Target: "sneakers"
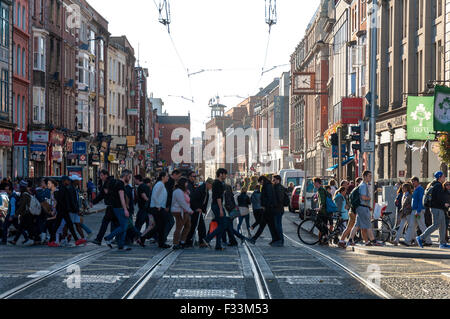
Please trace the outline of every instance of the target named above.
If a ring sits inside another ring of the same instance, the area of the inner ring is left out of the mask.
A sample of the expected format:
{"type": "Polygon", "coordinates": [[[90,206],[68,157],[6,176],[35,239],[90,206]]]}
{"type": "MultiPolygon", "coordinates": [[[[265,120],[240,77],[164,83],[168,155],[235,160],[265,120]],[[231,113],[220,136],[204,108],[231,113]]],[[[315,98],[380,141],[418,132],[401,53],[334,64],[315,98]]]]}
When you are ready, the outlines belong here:
{"type": "Polygon", "coordinates": [[[96,245],[101,246],[101,241],[99,241],[96,239],[95,239],[91,242],[96,245]]]}
{"type": "Polygon", "coordinates": [[[122,246],[124,247],[119,247],[118,250],[121,251],[130,251],[133,249],[131,247],[127,246],[122,246]]]}
{"type": "Polygon", "coordinates": [[[399,241],[397,240],[396,239],[393,243],[394,246],[398,246],[399,245],[399,241]]]}
{"type": "Polygon", "coordinates": [[[105,236],[104,240],[107,246],[112,249],[114,247],[112,245],[112,241],[111,240],[107,240],[105,236]]]}
{"type": "Polygon", "coordinates": [[[59,245],[55,242],[50,242],[49,244],[48,242],[48,247],[59,247],[59,245]]]}
{"type": "Polygon", "coordinates": [[[206,239],[202,239],[202,244],[205,245],[207,246],[205,247],[211,248],[211,247],[209,243],[206,239]]]}
{"type": "Polygon", "coordinates": [[[26,240],[28,241],[23,242],[23,245],[26,246],[30,246],[34,245],[34,241],[30,239],[26,240]]]}
{"type": "Polygon", "coordinates": [[[450,245],[448,244],[440,244],[439,247],[441,249],[450,249],[450,245]]]}
{"type": "Polygon", "coordinates": [[[424,248],[424,246],[421,238],[419,237],[421,236],[417,236],[416,239],[416,241],[420,248],[424,248]]]}
{"type": "Polygon", "coordinates": [[[347,243],[346,245],[347,247],[350,246],[355,246],[355,242],[354,241],[350,239],[347,243]]]}
{"type": "Polygon", "coordinates": [[[84,239],[80,239],[75,242],[76,247],[77,246],[84,245],[87,243],[86,239],[82,238],[84,239]]]}
{"type": "Polygon", "coordinates": [[[346,247],[346,242],[344,241],[339,241],[338,243],[338,247],[341,248],[345,249],[346,247]]]}

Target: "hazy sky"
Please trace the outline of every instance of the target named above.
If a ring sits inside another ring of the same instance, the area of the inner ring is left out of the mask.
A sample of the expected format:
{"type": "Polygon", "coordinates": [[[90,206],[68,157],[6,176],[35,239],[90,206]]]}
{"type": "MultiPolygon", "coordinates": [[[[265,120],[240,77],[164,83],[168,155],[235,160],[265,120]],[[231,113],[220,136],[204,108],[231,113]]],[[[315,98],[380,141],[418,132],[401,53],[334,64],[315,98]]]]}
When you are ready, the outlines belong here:
{"type": "MultiPolygon", "coordinates": [[[[109,21],[109,31],[114,36],[126,35],[137,52],[140,43],[140,65],[149,68],[149,94],[162,98],[165,104],[164,109],[171,115],[187,115],[190,110],[191,116],[192,137],[199,136],[210,116],[208,101],[218,94],[221,98],[221,103],[231,107],[235,106],[244,99],[233,97],[224,97],[228,95],[250,96],[258,92],[258,88],[265,86],[284,71],[288,71],[291,67],[285,66],[266,73],[260,81],[268,39],[268,26],[265,22],[265,0],[171,0],[171,34],[184,66],[177,54],[165,26],[158,22],[159,14],[154,2],[159,5],[160,0],[131,0],[127,1],[109,0],[88,0],[91,5],[109,21]],[[192,76],[188,79],[186,69],[195,72],[205,69],[225,69],[221,72],[206,72],[192,76]],[[195,104],[180,98],[168,97],[171,95],[194,98],[195,104]]],[[[276,65],[289,64],[290,56],[302,37],[320,2],[319,0],[277,0],[278,23],[272,27],[266,65],[266,70],[276,65]]]]}

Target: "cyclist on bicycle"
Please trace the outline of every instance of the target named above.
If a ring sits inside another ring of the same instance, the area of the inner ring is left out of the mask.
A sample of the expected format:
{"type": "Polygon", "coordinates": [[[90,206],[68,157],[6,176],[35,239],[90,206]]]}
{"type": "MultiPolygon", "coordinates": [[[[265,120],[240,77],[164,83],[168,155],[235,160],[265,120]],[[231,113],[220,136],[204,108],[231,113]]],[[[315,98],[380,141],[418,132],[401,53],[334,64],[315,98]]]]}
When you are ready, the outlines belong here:
{"type": "Polygon", "coordinates": [[[327,244],[326,237],[328,234],[328,230],[327,225],[329,217],[328,216],[326,203],[327,199],[327,192],[322,185],[322,180],[316,176],[313,180],[315,189],[317,189],[318,205],[319,205],[318,209],[318,214],[317,219],[319,222],[320,227],[318,226],[320,232],[319,237],[319,241],[320,245],[327,244]],[[325,237],[322,241],[323,235],[325,237]]]}

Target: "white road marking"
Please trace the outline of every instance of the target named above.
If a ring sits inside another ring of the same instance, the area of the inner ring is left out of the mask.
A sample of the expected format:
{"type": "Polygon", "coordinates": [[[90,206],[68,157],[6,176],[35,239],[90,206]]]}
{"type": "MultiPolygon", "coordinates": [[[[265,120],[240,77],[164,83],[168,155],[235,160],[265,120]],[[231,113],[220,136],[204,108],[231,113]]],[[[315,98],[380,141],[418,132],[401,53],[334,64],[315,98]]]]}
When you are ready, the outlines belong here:
{"type": "Polygon", "coordinates": [[[215,279],[219,278],[232,279],[242,279],[245,277],[241,275],[164,275],[163,278],[176,279],[208,279],[212,278],[215,279]]]}
{"type": "MultiPolygon", "coordinates": [[[[120,280],[130,278],[130,276],[126,276],[108,275],[81,275],[81,283],[104,283],[111,284],[115,283],[120,280]]],[[[67,278],[63,280],[63,282],[67,282],[67,278]]]]}
{"type": "Polygon", "coordinates": [[[278,279],[285,279],[289,284],[294,285],[321,285],[319,284],[328,285],[342,285],[342,282],[338,279],[342,279],[342,277],[328,276],[277,276],[278,279]]]}
{"type": "Polygon", "coordinates": [[[177,298],[226,298],[233,299],[236,297],[237,293],[233,290],[229,290],[207,289],[178,289],[177,291],[173,293],[176,299],[177,298]]]}

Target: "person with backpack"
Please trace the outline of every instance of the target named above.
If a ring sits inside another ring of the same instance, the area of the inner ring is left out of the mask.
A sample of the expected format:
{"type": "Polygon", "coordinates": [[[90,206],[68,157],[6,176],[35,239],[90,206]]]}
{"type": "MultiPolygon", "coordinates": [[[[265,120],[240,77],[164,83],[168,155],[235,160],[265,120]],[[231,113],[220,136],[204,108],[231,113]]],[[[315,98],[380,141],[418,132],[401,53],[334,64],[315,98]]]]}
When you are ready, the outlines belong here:
{"type": "Polygon", "coordinates": [[[365,171],[363,174],[363,180],[361,184],[352,192],[351,196],[351,202],[352,208],[356,213],[356,221],[354,226],[351,232],[350,239],[352,244],[357,231],[360,230],[363,235],[365,233],[368,238],[368,241],[366,241],[366,246],[382,246],[375,239],[372,229],[371,216],[371,208],[370,206],[371,198],[369,190],[369,186],[372,179],[372,173],[369,171],[365,171]]]}
{"type": "MultiPolygon", "coordinates": [[[[411,180],[414,190],[412,196],[412,213],[408,216],[407,220],[408,226],[405,236],[405,245],[410,246],[413,242],[415,243],[414,239],[417,235],[417,230],[418,226],[422,234],[427,228],[425,222],[425,210],[423,205],[424,189],[421,185],[418,177],[413,177],[411,180]]],[[[432,242],[429,236],[423,246],[431,246],[432,242]]]]}
{"type": "Polygon", "coordinates": [[[99,194],[93,201],[93,205],[100,203],[103,199],[106,206],[105,214],[102,221],[99,231],[96,237],[92,242],[93,243],[100,246],[105,235],[109,224],[111,223],[111,231],[118,227],[118,220],[114,214],[113,207],[113,190],[115,183],[115,179],[111,176],[107,170],[102,170],[100,173],[100,181],[99,194]]]}
{"type": "Polygon", "coordinates": [[[30,211],[32,196],[29,189],[27,181],[23,180],[19,183],[20,189],[20,196],[16,204],[16,212],[18,219],[18,232],[13,240],[8,243],[15,245],[22,234],[24,238],[23,244],[27,246],[29,245],[33,245],[34,241],[30,237],[29,231],[32,225],[33,216],[30,211]]]}
{"type": "Polygon", "coordinates": [[[258,184],[255,189],[252,195],[251,196],[251,201],[253,214],[255,219],[255,224],[251,225],[250,230],[253,231],[256,227],[257,226],[261,224],[263,216],[263,209],[261,203],[261,196],[260,185],[258,184]]]}
{"type": "Polygon", "coordinates": [[[423,248],[423,240],[429,236],[434,232],[439,229],[439,237],[440,243],[439,247],[442,249],[449,249],[450,245],[447,244],[446,239],[447,226],[446,224],[445,215],[450,205],[449,203],[446,203],[446,195],[443,186],[444,181],[445,183],[445,176],[443,172],[439,171],[434,174],[435,180],[431,185],[425,192],[424,201],[424,206],[431,209],[431,212],[433,216],[433,224],[428,228],[425,231],[422,235],[416,237],[416,241],[419,247],[423,248]]]}
{"type": "Polygon", "coordinates": [[[119,180],[115,181],[114,187],[112,191],[113,197],[113,210],[116,217],[119,222],[119,226],[115,229],[107,236],[104,239],[106,244],[112,249],[112,242],[113,238],[117,236],[117,242],[119,251],[130,251],[131,247],[125,245],[126,234],[128,227],[130,214],[128,209],[127,202],[127,197],[125,191],[125,187],[130,181],[132,175],[132,171],[125,169],[122,173],[119,180]]]}
{"type": "Polygon", "coordinates": [[[250,197],[247,194],[247,188],[243,187],[240,194],[237,198],[238,205],[240,213],[240,215],[238,219],[239,220],[237,229],[239,233],[242,233],[241,230],[242,225],[245,219],[248,236],[251,236],[250,229],[250,217],[249,213],[250,213],[249,207],[251,203],[250,197]]]}
{"type": "Polygon", "coordinates": [[[274,192],[276,203],[274,207],[275,227],[279,240],[271,245],[274,247],[284,247],[284,237],[282,223],[282,219],[286,206],[289,206],[289,196],[287,195],[287,191],[281,184],[282,178],[278,175],[273,176],[273,184],[274,192]]]}
{"type": "MultiPolygon", "coordinates": [[[[401,207],[398,218],[400,219],[400,224],[394,242],[393,241],[394,246],[398,246],[401,235],[403,235],[406,224],[410,217],[412,213],[412,186],[408,183],[404,183],[402,186],[402,190],[403,196],[401,202],[401,207]]],[[[408,241],[405,241],[405,244],[409,246],[408,241]]]]}
{"type": "Polygon", "coordinates": [[[67,176],[62,176],[61,183],[55,196],[56,204],[56,219],[50,233],[50,243],[47,245],[50,247],[56,247],[60,246],[56,242],[56,234],[60,226],[62,221],[64,220],[73,237],[75,241],[76,246],[84,245],[87,241],[84,239],[79,239],[69,214],[70,212],[74,211],[73,206],[71,195],[68,186],[70,183],[70,178],[67,176]]]}
{"type": "Polygon", "coordinates": [[[261,204],[263,211],[263,217],[261,221],[260,226],[258,230],[255,234],[249,241],[253,244],[255,244],[257,239],[261,236],[266,226],[269,226],[269,230],[271,234],[272,240],[268,245],[273,245],[281,240],[278,235],[278,232],[275,226],[275,218],[274,211],[275,197],[273,185],[269,179],[265,176],[261,176],[258,180],[261,186],[261,204]]]}

